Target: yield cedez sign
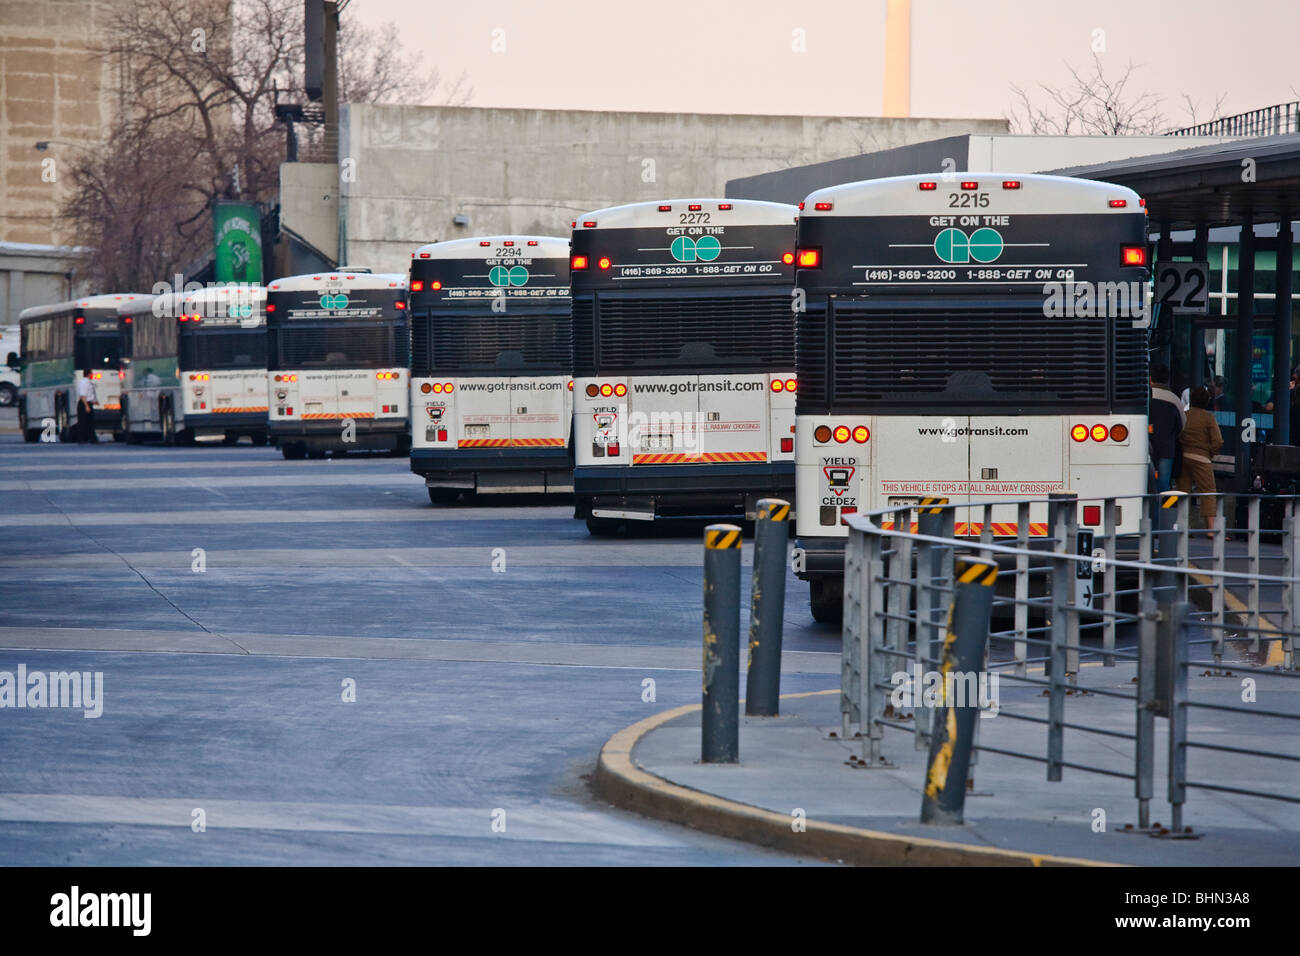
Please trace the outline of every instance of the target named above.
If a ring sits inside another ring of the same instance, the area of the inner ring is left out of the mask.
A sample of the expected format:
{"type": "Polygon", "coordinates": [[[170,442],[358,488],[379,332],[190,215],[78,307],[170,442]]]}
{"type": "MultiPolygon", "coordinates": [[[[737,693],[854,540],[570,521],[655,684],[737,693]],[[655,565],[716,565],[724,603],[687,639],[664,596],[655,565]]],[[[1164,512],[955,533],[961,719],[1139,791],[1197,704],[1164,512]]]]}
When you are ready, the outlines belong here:
{"type": "Polygon", "coordinates": [[[853,489],[853,479],[856,472],[857,461],[855,457],[823,457],[821,460],[825,486],[821,501],[822,505],[830,506],[834,505],[854,507],[857,503],[856,495],[852,493],[853,489]]]}

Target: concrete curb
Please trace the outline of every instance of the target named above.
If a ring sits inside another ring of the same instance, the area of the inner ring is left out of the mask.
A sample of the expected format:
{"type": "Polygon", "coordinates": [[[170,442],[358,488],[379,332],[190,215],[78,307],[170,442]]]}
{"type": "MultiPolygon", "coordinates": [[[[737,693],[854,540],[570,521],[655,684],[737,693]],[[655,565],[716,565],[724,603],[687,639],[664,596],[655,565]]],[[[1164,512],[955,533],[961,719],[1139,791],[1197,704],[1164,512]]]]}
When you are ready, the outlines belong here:
{"type": "MultiPolygon", "coordinates": [[[[701,705],[685,705],[644,719],[614,734],[601,749],[594,777],[596,792],[613,805],[650,817],[793,854],[809,856],[863,866],[1113,866],[1106,862],[959,844],[933,839],[899,835],[807,819],[805,832],[794,832],[791,816],[743,804],[674,783],[640,768],[631,757],[635,747],[649,732],[684,715],[701,709],[701,705]]],[[[782,700],[839,692],[835,690],[781,696],[782,700]]]]}

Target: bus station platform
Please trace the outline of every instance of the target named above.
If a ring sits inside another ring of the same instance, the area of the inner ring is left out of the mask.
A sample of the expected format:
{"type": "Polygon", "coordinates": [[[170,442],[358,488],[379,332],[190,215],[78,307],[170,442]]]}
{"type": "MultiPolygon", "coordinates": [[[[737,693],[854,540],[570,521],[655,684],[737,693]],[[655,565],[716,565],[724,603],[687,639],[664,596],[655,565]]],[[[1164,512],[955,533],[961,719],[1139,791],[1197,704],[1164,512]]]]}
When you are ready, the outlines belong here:
{"type": "MultiPolygon", "coordinates": [[[[841,739],[838,688],[782,697],[777,718],[741,717],[738,764],[701,764],[700,707],[681,707],[641,721],[612,738],[601,753],[596,783],[600,796],[621,807],[697,829],[834,862],[864,865],[976,865],[1293,866],[1300,862],[1300,805],[1202,790],[1190,792],[1182,820],[1191,833],[1170,834],[1165,776],[1157,768],[1150,831],[1138,830],[1133,781],[1065,768],[1062,782],[1047,782],[1044,765],[988,752],[978,753],[962,825],[938,826],[919,823],[927,753],[914,749],[913,734],[894,730],[884,737],[882,751],[890,765],[868,769],[860,762],[861,742],[841,739]]],[[[1045,733],[1041,724],[993,718],[979,721],[979,742],[1018,752],[1041,752],[1045,733]]],[[[1132,730],[1133,707],[1101,694],[1081,694],[1071,699],[1072,719],[1119,731],[1132,730]]],[[[1129,771],[1133,757],[1103,735],[1068,739],[1065,760],[1129,771]]],[[[1135,667],[1120,661],[1115,667],[1085,664],[1079,675],[1079,688],[1131,690],[1135,667]]],[[[1036,688],[1003,683],[1000,708],[1025,714],[1045,713],[1048,704],[1036,688]]],[[[1208,700],[1238,701],[1241,691],[1240,678],[1192,676],[1192,691],[1208,700]]],[[[1251,783],[1264,791],[1295,793],[1295,764],[1276,764],[1251,783]]],[[[1220,733],[1225,744],[1242,731],[1232,714],[1197,713],[1198,732],[1220,733]]],[[[1256,726],[1251,746],[1294,752],[1284,721],[1272,740],[1256,726]]],[[[1270,696],[1271,707],[1300,713],[1300,693],[1270,696]]],[[[1166,736],[1158,731],[1157,754],[1168,744],[1166,736]]]]}

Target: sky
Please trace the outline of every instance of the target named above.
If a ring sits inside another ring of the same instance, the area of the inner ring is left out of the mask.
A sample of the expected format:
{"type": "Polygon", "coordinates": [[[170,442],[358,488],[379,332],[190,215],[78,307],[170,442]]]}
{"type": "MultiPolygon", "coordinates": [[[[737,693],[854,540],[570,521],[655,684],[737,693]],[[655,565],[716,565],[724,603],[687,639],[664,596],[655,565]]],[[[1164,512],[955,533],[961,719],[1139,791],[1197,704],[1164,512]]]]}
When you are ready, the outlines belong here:
{"type": "MultiPolygon", "coordinates": [[[[448,78],[466,76],[473,106],[677,112],[875,116],[881,115],[884,0],[495,0],[351,0],[349,14],[369,26],[398,23],[405,48],[448,78]]],[[[1184,95],[1198,104],[1203,121],[1221,95],[1224,115],[1300,99],[1300,1],[1148,0],[1075,0],[912,0],[912,117],[1000,118],[1010,114],[1014,84],[1032,92],[1067,83],[1066,64],[1088,66],[1097,42],[1107,76],[1136,65],[1129,88],[1157,95],[1170,127],[1190,123],[1184,95]]]]}

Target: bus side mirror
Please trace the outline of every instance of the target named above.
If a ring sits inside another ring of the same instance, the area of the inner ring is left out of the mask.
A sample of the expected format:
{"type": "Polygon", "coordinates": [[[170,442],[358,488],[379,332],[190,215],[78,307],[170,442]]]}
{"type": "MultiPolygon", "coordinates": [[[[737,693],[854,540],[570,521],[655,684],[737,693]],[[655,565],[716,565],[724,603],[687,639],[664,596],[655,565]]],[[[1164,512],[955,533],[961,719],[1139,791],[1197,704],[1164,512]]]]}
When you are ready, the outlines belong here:
{"type": "Polygon", "coordinates": [[[6,364],[7,366],[15,369],[21,367],[21,360],[16,352],[10,351],[6,359],[6,364]]]}

